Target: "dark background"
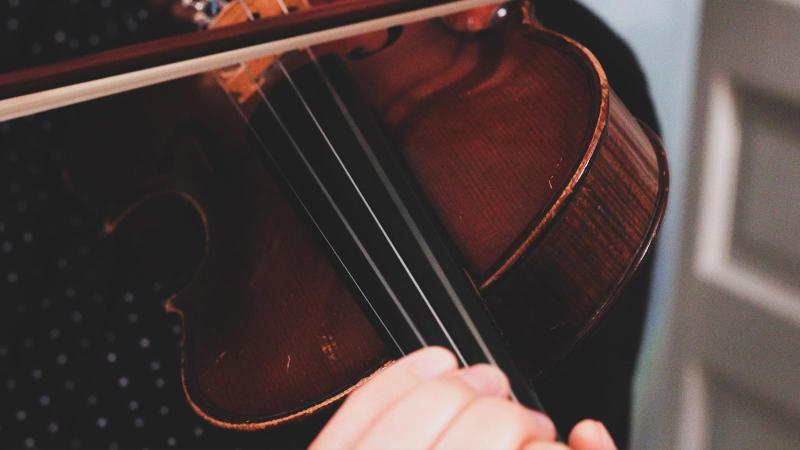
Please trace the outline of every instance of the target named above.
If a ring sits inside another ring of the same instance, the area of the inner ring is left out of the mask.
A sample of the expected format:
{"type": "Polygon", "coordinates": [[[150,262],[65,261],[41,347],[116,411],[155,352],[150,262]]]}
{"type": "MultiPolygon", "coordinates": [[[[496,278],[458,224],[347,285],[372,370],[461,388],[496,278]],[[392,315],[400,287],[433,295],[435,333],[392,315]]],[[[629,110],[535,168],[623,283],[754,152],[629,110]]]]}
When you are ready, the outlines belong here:
{"type": "MultiPolygon", "coordinates": [[[[103,216],[64,186],[64,161],[69,152],[62,138],[66,121],[57,111],[0,124],[0,447],[98,447],[119,448],[142,447],[267,447],[279,441],[282,446],[305,446],[326,415],[276,432],[231,432],[209,426],[191,411],[184,398],[178,377],[179,319],[163,312],[162,301],[181,284],[179,277],[166,277],[144,262],[124,241],[108,238],[101,230],[103,216]]],[[[0,4],[0,72],[51,62],[187,30],[169,20],[169,2],[149,0],[2,0],[0,4]]],[[[605,323],[577,353],[537,386],[552,416],[565,428],[583,416],[604,420],[621,444],[627,437],[631,377],[640,338],[647,283],[646,277],[609,315],[605,323]]],[[[623,42],[578,4],[563,0],[537,1],[537,14],[544,23],[579,40],[595,52],[607,70],[612,85],[636,116],[658,129],[641,70],[623,42]]]]}

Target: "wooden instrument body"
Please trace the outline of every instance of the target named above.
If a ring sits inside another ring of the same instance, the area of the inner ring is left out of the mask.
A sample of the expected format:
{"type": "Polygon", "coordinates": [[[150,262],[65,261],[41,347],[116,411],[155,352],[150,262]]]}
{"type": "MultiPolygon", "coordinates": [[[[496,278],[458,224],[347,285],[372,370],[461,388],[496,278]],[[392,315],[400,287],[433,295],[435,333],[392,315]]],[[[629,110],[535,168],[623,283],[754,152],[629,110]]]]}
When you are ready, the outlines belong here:
{"type": "MultiPolygon", "coordinates": [[[[435,20],[404,27],[399,39],[382,49],[388,34],[374,33],[320,46],[317,54],[338,53],[360,91],[376,113],[477,287],[519,366],[531,381],[561,358],[593,328],[633,276],[655,235],[666,204],[667,168],[660,142],[638,124],[609,88],[601,68],[589,52],[569,39],[540,28],[517,10],[506,21],[477,35],[457,33],[435,20]],[[366,57],[348,58],[356,47],[379,50],[366,57]]],[[[108,230],[169,220],[147,209],[153,200],[171,198],[191,207],[200,239],[187,243],[198,257],[197,269],[185,287],[167,301],[167,309],[183,316],[182,377],[187,398],[198,413],[219,426],[238,429],[260,429],[304,417],[335,401],[394,357],[330,261],[324,247],[244,139],[247,129],[230,102],[209,76],[198,76],[71,108],[81,118],[91,117],[91,131],[76,126],[77,135],[91,137],[75,155],[70,178],[77,189],[111,210],[108,230]],[[121,120],[106,113],[123,107],[132,120],[121,120]]]]}

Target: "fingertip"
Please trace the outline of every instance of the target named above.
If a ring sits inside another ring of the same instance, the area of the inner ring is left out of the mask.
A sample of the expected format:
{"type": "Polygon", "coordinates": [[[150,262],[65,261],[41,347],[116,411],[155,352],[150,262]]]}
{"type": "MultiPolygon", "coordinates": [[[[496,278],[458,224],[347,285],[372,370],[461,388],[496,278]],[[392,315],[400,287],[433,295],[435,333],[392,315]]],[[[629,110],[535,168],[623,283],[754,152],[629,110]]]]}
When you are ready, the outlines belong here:
{"type": "Polygon", "coordinates": [[[377,373],[364,384],[350,394],[342,406],[323,429],[314,442],[314,448],[323,449],[347,449],[355,447],[357,440],[372,426],[376,419],[421,383],[442,374],[456,371],[458,367],[457,361],[451,352],[441,347],[428,347],[409,354],[377,373]]]}
{"type": "Polygon", "coordinates": [[[532,442],[525,445],[521,450],[570,450],[570,448],[565,445],[561,443],[553,442],[532,442]]]}
{"type": "Polygon", "coordinates": [[[478,392],[482,394],[502,397],[510,394],[510,384],[508,378],[501,370],[494,366],[487,364],[479,364],[464,369],[458,373],[458,377],[464,381],[478,392]]]}
{"type": "Polygon", "coordinates": [[[457,361],[453,353],[443,347],[431,346],[416,351],[406,356],[404,360],[414,375],[421,379],[428,379],[457,369],[458,365],[457,361]]]}
{"type": "Polygon", "coordinates": [[[538,411],[530,410],[531,415],[537,426],[540,431],[541,435],[547,440],[555,440],[557,435],[557,431],[555,425],[551,419],[546,415],[538,411]]]}
{"type": "Polygon", "coordinates": [[[607,429],[601,422],[589,419],[586,419],[577,424],[570,433],[569,438],[569,446],[575,450],[615,450],[616,446],[607,429]]]}

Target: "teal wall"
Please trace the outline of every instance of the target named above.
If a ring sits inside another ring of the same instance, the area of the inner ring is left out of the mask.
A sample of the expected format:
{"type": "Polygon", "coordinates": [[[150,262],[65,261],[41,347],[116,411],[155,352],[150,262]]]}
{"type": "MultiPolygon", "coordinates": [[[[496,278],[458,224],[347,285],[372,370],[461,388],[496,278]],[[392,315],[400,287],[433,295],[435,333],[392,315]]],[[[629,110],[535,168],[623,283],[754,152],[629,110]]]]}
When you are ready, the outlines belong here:
{"type": "Polygon", "coordinates": [[[684,189],[686,177],[687,157],[690,151],[696,59],[700,34],[699,25],[701,21],[702,5],[701,0],[580,0],[600,16],[628,42],[636,54],[646,73],[662,126],[670,164],[672,190],[666,218],[659,239],[654,279],[644,345],[639,362],[634,397],[634,442],[643,442],[641,435],[658,426],[635,414],[652,400],[658,387],[659,371],[666,369],[659,361],[665,361],[669,341],[663,337],[670,317],[672,289],[679,259],[679,251],[684,189]]]}
{"type": "Polygon", "coordinates": [[[678,243],[677,236],[682,208],[682,188],[684,184],[686,160],[690,140],[696,52],[699,40],[698,29],[701,11],[701,0],[580,0],[601,17],[630,44],[643,67],[648,79],[662,126],[670,163],[672,189],[666,222],[660,236],[653,300],[648,328],[652,334],[666,317],[677,256],[678,243]]]}

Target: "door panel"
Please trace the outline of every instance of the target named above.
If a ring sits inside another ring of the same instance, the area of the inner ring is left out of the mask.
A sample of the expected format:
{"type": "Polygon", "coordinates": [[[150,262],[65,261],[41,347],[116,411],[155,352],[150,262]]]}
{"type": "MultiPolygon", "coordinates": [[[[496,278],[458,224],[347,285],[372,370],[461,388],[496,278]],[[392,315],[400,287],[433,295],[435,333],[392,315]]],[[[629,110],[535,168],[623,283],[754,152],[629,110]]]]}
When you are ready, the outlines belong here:
{"type": "Polygon", "coordinates": [[[644,365],[648,401],[639,407],[633,447],[695,449],[800,448],[800,2],[796,0],[710,0],[705,3],[697,78],[693,144],[685,202],[681,251],[670,319],[659,338],[666,343],[649,360],[657,362],[644,365]]]}
{"type": "Polygon", "coordinates": [[[800,203],[798,199],[798,169],[800,165],[800,102],[794,103],[772,95],[751,90],[743,90],[740,98],[742,123],[741,159],[731,252],[733,259],[753,270],[761,270],[776,278],[776,282],[782,282],[800,289],[800,242],[797,234],[800,229],[800,203]]]}

